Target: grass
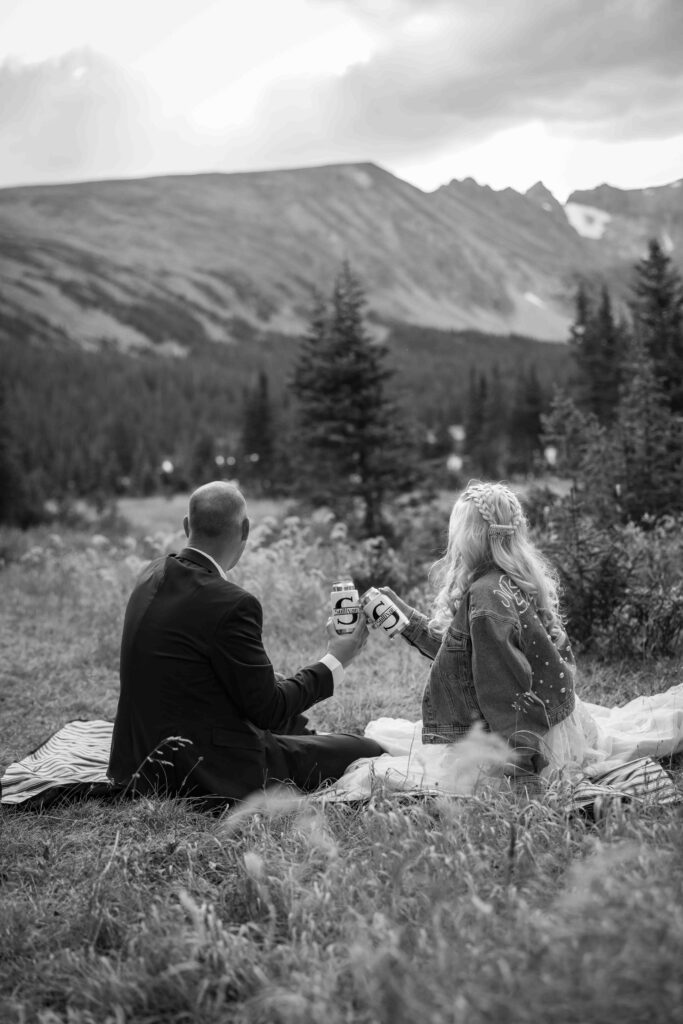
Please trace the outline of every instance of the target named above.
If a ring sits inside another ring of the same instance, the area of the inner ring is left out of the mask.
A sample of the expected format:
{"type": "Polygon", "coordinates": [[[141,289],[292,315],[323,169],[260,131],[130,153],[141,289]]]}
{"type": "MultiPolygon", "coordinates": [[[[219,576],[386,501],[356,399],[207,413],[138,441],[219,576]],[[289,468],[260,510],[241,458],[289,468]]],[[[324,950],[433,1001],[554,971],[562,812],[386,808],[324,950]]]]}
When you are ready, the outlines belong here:
{"type": "MultiPolygon", "coordinates": [[[[182,801],[141,800],[127,805],[95,800],[35,812],[0,811],[0,1020],[9,1024],[122,1024],[126,1022],[346,1024],[479,1024],[487,1021],[572,1024],[677,1020],[683,1011],[683,823],[680,806],[613,813],[600,827],[569,819],[548,800],[484,792],[470,799],[404,803],[378,794],[371,807],[326,807],[279,794],[239,815],[209,818],[182,801]]],[[[43,530],[0,537],[5,563],[1,576],[0,771],[70,718],[112,717],[116,708],[118,644],[123,608],[140,562],[152,553],[153,542],[120,535],[112,540],[43,530]]],[[[237,571],[264,603],[267,648],[280,671],[292,671],[324,650],[322,631],[329,580],[343,567],[344,548],[322,549],[294,521],[272,546],[256,541],[237,571]]],[[[417,717],[426,664],[404,644],[374,637],[352,668],[340,693],[311,713],[317,728],[360,730],[369,719],[385,713],[417,717]]],[[[591,701],[617,703],[680,681],[680,662],[605,665],[584,661],[581,666],[581,694],[591,701]]]]}

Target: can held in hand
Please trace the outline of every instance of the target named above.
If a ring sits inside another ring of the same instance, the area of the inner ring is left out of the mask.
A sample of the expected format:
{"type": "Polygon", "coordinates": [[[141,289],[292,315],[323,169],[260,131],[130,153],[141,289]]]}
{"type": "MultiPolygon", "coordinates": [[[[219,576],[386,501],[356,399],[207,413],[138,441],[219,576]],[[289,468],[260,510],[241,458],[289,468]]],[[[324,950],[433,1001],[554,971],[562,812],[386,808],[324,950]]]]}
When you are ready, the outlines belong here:
{"type": "Polygon", "coordinates": [[[393,637],[403,631],[408,624],[408,619],[405,615],[391,599],[382,593],[376,588],[371,588],[362,595],[361,606],[370,627],[374,629],[381,628],[388,636],[393,637]]]}
{"type": "Polygon", "coordinates": [[[332,615],[336,634],[346,634],[354,632],[360,615],[359,595],[352,579],[343,579],[335,582],[332,587],[331,596],[332,615]]]}

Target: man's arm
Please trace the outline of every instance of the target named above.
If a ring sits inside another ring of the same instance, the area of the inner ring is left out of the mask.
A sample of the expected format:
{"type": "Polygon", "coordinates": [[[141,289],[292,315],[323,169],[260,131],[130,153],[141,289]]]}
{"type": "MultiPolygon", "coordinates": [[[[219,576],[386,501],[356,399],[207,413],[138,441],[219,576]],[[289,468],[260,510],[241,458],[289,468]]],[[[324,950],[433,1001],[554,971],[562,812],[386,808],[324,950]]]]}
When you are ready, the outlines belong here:
{"type": "Polygon", "coordinates": [[[292,717],[304,711],[312,705],[332,695],[334,687],[332,669],[322,661],[301,669],[295,676],[286,679],[277,677],[262,643],[262,607],[253,595],[245,594],[230,612],[226,613],[217,625],[210,656],[212,665],[218,677],[226,687],[239,712],[260,728],[275,730],[281,727],[292,717]]]}

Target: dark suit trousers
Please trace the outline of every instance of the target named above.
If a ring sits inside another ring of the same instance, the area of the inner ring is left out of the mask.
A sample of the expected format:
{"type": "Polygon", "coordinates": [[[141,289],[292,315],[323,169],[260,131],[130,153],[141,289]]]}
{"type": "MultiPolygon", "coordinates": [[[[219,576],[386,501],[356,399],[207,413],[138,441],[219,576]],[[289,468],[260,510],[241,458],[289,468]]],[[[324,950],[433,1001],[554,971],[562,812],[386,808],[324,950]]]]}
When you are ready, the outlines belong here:
{"type": "Polygon", "coordinates": [[[277,782],[292,783],[300,789],[306,791],[314,790],[324,783],[336,781],[351,763],[357,759],[377,757],[386,752],[374,740],[350,734],[322,734],[286,735],[271,733],[266,746],[267,786],[277,782]]]}

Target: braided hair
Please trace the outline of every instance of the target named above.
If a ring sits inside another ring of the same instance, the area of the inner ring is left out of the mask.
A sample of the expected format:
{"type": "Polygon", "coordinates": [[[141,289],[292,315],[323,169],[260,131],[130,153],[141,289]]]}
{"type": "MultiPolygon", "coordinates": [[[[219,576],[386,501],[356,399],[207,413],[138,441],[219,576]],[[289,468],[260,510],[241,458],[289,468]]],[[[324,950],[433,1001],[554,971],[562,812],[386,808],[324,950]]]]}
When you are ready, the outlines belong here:
{"type": "Polygon", "coordinates": [[[463,501],[472,501],[477,508],[481,516],[488,525],[488,531],[489,537],[502,537],[512,536],[520,525],[527,523],[520,503],[515,494],[503,484],[482,483],[471,481],[461,496],[463,501]]]}
{"type": "Polygon", "coordinates": [[[518,497],[503,483],[486,483],[472,479],[456,501],[450,517],[448,547],[445,555],[433,568],[432,577],[437,590],[429,627],[438,634],[444,633],[476,573],[489,567],[496,567],[506,574],[535,605],[540,616],[552,636],[562,630],[559,606],[557,573],[529,538],[527,521],[518,497]]]}

